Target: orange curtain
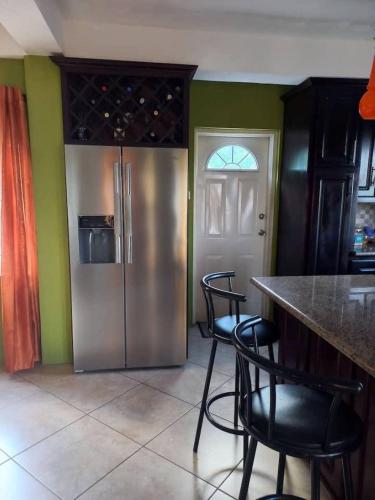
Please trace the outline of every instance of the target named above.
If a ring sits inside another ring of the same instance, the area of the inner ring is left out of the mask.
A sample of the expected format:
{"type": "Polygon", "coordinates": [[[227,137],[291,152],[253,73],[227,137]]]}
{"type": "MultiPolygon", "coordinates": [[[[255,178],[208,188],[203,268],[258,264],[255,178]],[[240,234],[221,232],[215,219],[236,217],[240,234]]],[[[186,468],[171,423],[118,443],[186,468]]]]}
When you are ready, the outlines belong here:
{"type": "Polygon", "coordinates": [[[40,325],[38,271],[35,216],[33,199],[31,162],[25,104],[21,91],[15,88],[0,86],[0,156],[1,178],[1,298],[5,370],[11,373],[16,371],[33,367],[35,362],[40,360],[40,325]]]}

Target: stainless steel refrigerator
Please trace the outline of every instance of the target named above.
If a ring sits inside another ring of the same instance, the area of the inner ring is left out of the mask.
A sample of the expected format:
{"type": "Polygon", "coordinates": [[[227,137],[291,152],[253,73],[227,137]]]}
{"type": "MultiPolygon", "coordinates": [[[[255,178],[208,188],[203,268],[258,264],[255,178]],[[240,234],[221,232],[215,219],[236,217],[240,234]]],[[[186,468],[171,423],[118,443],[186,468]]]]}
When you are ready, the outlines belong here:
{"type": "Polygon", "coordinates": [[[69,233],[72,308],[74,365],[75,371],[180,365],[186,361],[187,219],[187,150],[166,148],[128,148],[97,146],[69,146],[65,148],[69,233]]]}

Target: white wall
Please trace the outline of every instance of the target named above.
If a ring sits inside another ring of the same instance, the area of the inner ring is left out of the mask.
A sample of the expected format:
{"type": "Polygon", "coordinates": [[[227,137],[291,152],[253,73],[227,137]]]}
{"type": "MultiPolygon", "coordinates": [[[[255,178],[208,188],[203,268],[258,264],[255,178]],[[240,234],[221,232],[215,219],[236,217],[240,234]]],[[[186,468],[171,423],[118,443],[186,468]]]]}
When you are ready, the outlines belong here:
{"type": "Polygon", "coordinates": [[[266,35],[193,30],[181,30],[151,27],[128,26],[102,23],[89,23],[77,21],[64,21],[64,53],[68,56],[178,63],[198,64],[199,68],[196,78],[201,79],[264,82],[275,83],[298,83],[308,76],[357,77],[368,78],[374,52],[373,42],[354,39],[347,40],[310,38],[295,36],[266,35]]]}

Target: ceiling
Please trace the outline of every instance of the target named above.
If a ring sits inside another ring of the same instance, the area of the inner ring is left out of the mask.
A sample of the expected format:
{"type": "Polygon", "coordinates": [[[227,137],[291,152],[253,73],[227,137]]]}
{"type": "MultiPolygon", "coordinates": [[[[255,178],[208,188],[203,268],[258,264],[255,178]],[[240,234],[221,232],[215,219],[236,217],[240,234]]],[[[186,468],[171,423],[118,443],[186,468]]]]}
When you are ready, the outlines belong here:
{"type": "Polygon", "coordinates": [[[295,84],[310,76],[355,77],[368,77],[375,46],[372,39],[375,34],[375,0],[16,0],[0,0],[0,57],[21,57],[26,54],[48,55],[54,53],[62,53],[67,56],[174,63],[197,64],[199,68],[196,75],[197,79],[254,82],[295,84]]]}
{"type": "Polygon", "coordinates": [[[375,17],[375,0],[187,0],[57,0],[64,18],[94,22],[103,22],[119,24],[164,27],[194,30],[202,29],[246,32],[251,31],[317,36],[341,36],[353,38],[370,38],[374,35],[375,17]]]}

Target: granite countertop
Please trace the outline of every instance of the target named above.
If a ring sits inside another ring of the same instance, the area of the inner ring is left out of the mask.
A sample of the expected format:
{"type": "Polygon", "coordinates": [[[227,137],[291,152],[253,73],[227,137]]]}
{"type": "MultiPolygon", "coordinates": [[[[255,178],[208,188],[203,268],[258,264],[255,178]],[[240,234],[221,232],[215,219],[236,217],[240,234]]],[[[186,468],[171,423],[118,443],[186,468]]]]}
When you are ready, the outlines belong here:
{"type": "Polygon", "coordinates": [[[349,275],[341,275],[339,276],[303,276],[281,277],[257,277],[251,279],[251,283],[264,292],[296,318],[352,360],[371,375],[375,377],[375,276],[349,275]]]}

